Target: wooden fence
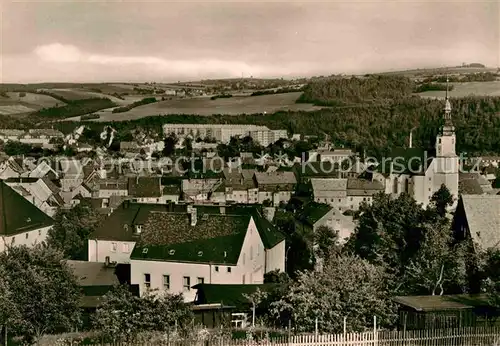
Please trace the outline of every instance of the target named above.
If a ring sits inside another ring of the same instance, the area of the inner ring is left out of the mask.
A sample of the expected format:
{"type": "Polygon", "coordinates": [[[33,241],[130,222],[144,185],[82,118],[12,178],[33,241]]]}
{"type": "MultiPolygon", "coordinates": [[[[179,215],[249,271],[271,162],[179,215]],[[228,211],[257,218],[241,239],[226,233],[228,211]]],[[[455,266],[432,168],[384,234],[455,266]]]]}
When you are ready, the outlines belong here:
{"type": "Polygon", "coordinates": [[[481,328],[443,329],[429,330],[395,331],[384,331],[340,334],[312,335],[297,335],[285,336],[269,339],[252,340],[240,339],[218,339],[199,341],[190,340],[163,342],[137,343],[98,344],[93,346],[260,346],[381,346],[500,346],[500,327],[483,327],[481,328]]]}

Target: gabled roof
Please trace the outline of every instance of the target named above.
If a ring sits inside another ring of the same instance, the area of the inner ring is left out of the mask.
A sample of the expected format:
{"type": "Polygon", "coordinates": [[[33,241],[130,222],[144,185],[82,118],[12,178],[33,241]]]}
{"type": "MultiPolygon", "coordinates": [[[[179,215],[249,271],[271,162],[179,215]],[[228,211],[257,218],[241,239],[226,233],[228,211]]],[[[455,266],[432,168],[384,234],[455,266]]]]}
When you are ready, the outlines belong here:
{"type": "Polygon", "coordinates": [[[193,240],[203,237],[202,234],[208,234],[214,236],[220,236],[226,230],[213,230],[215,225],[222,228],[222,221],[217,221],[216,216],[242,216],[248,219],[247,226],[251,215],[255,223],[262,241],[266,249],[270,249],[284,240],[284,235],[271,223],[264,217],[258,209],[261,206],[253,205],[235,205],[223,207],[212,205],[195,206],[197,213],[197,226],[193,228],[188,224],[187,204],[171,204],[165,205],[134,203],[126,201],[116,208],[113,212],[92,235],[93,239],[141,242],[142,237],[152,243],[162,243],[163,241],[153,241],[152,236],[147,234],[145,225],[149,222],[148,227],[152,228],[153,234],[167,230],[163,237],[171,244],[173,238],[169,235],[173,228],[177,232],[188,231],[187,235],[175,235],[175,237],[185,237],[179,242],[186,242],[190,241],[191,228],[197,231],[199,227],[206,227],[198,232],[193,240]],[[134,225],[143,225],[144,229],[140,236],[133,233],[134,225]],[[165,213],[167,216],[153,216],[150,220],[150,213],[165,213]],[[153,221],[156,225],[156,229],[151,226],[153,221]],[[205,222],[204,217],[208,218],[205,222]]]}
{"type": "Polygon", "coordinates": [[[326,204],[311,202],[304,206],[302,213],[298,216],[298,220],[304,222],[312,227],[319,220],[323,217],[334,208],[326,204]]]}
{"type": "Polygon", "coordinates": [[[482,249],[495,248],[500,248],[500,195],[463,195],[461,197],[471,237],[482,249]]]}
{"type": "Polygon", "coordinates": [[[78,285],[82,287],[87,286],[113,286],[119,284],[119,280],[115,274],[115,267],[106,267],[105,263],[83,261],[79,261],[67,260],[66,262],[71,269],[73,273],[76,277],[78,281],[78,285]]]}
{"type": "Polygon", "coordinates": [[[38,208],[8,186],[2,181],[0,181],[0,235],[9,236],[53,225],[53,220],[38,208]]]}
{"type": "Polygon", "coordinates": [[[419,175],[425,173],[425,170],[429,165],[432,160],[432,156],[431,153],[421,148],[407,148],[397,147],[392,150],[387,159],[380,163],[377,167],[377,171],[384,174],[402,174],[419,175]]]}

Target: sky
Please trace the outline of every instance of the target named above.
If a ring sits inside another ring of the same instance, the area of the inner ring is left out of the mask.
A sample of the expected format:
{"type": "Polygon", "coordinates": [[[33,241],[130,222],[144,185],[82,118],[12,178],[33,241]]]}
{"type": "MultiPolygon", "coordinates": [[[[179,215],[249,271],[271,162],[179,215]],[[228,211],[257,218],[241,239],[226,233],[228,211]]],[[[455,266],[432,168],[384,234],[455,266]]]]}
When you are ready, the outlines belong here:
{"type": "Polygon", "coordinates": [[[464,63],[479,62],[491,67],[500,66],[500,1],[392,1],[264,2],[221,1],[217,2],[126,1],[20,1],[0,0],[0,82],[9,83],[48,82],[108,82],[147,81],[166,82],[216,78],[255,77],[278,77],[291,78],[304,76],[379,72],[412,68],[455,66],[464,63]]]}

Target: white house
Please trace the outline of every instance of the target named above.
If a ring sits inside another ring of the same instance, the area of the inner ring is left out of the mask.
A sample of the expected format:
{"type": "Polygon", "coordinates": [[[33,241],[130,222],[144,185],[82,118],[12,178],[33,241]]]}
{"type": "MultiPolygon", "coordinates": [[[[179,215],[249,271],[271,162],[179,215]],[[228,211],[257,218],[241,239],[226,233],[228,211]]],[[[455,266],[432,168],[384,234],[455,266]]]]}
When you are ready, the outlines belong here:
{"type": "Polygon", "coordinates": [[[270,232],[264,229],[260,232],[252,215],[212,214],[197,215],[196,208],[191,208],[188,213],[151,212],[143,225],[140,245],[136,245],[131,257],[131,283],[139,285],[141,295],[150,288],[173,293],[183,293],[186,301],[194,301],[195,291],[191,289],[196,283],[225,284],[262,284],[266,272],[276,269],[284,270],[284,246],[273,249],[266,249],[264,241],[261,236],[261,232],[270,232]]]}
{"type": "Polygon", "coordinates": [[[0,252],[4,251],[8,246],[25,245],[30,246],[45,241],[49,230],[53,224],[53,220],[38,208],[1,181],[0,182],[0,252]]]}
{"type": "Polygon", "coordinates": [[[302,225],[311,229],[314,231],[323,226],[327,227],[337,232],[340,242],[344,242],[351,236],[355,229],[356,225],[352,216],[343,215],[338,209],[323,203],[312,202],[305,206],[302,213],[298,216],[298,220],[302,225]]]}

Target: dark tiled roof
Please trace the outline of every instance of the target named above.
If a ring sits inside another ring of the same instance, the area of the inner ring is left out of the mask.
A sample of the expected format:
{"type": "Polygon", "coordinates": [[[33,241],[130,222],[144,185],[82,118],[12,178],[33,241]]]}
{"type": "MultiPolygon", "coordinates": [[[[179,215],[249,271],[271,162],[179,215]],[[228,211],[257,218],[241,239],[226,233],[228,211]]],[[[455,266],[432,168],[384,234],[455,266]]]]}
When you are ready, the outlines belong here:
{"type": "Polygon", "coordinates": [[[27,200],[8,186],[2,181],[0,181],[0,235],[8,236],[41,228],[53,225],[53,220],[34,205],[27,200]]]}
{"type": "Polygon", "coordinates": [[[161,197],[161,187],[160,183],[161,177],[138,177],[136,178],[129,178],[128,183],[129,195],[136,197],[161,197]]]}
{"type": "Polygon", "coordinates": [[[380,163],[377,168],[378,172],[386,174],[393,172],[396,174],[410,174],[412,175],[423,174],[425,167],[429,165],[432,159],[432,154],[421,148],[403,148],[399,147],[393,149],[386,161],[380,163]]]}
{"type": "Polygon", "coordinates": [[[167,186],[163,186],[163,195],[180,195],[181,190],[180,185],[165,185],[167,186]]]}
{"type": "Polygon", "coordinates": [[[296,178],[293,172],[268,172],[270,173],[264,172],[255,172],[255,178],[259,187],[265,185],[274,185],[293,184],[297,184],[296,178]]]}
{"type": "Polygon", "coordinates": [[[151,245],[176,244],[199,240],[231,235],[240,232],[246,232],[250,218],[249,216],[210,214],[198,215],[196,225],[192,227],[189,213],[181,213],[159,212],[151,211],[148,215],[142,233],[140,243],[151,245]]]}
{"type": "Polygon", "coordinates": [[[104,263],[95,262],[79,261],[75,261],[69,260],[65,263],[67,263],[76,277],[78,281],[78,286],[111,286],[119,284],[119,282],[115,274],[115,267],[106,267],[104,263]]]}

